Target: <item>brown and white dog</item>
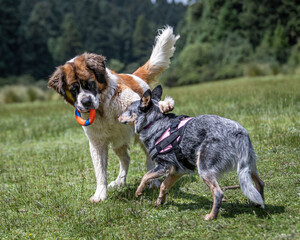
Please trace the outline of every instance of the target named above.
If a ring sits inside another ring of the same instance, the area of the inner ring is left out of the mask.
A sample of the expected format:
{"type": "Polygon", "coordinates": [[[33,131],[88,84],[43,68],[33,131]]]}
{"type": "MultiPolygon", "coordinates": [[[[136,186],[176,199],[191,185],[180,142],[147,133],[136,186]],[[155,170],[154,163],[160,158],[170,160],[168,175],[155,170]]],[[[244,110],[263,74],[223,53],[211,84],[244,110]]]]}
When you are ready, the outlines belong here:
{"type": "MultiPolygon", "coordinates": [[[[67,62],[63,65],[58,67],[49,80],[48,85],[64,97],[65,101],[69,103],[75,107],[86,117],[84,113],[92,109],[96,109],[96,117],[93,124],[87,127],[83,126],[84,131],[89,140],[90,151],[93,162],[97,184],[96,190],[90,201],[96,203],[107,199],[107,178],[106,173],[107,169],[108,147],[111,144],[114,151],[119,158],[120,164],[120,170],[117,179],[109,184],[110,187],[119,186],[125,184],[127,174],[130,160],[128,153],[128,146],[132,137],[134,136],[134,130],[131,126],[120,124],[117,116],[126,110],[132,102],[138,100],[149,87],[164,70],[169,67],[170,60],[175,50],[175,43],[179,37],[174,35],[171,27],[168,26],[161,30],[156,38],[155,45],[149,60],[132,74],[118,74],[108,69],[105,65],[105,57],[95,54],[85,53],[74,58],[67,62]]],[[[174,102],[171,98],[160,103],[161,111],[167,112],[173,109],[174,102]]],[[[148,170],[152,169],[154,166],[144,147],[142,147],[147,156],[146,164],[148,170]]],[[[156,186],[160,182],[154,182],[156,186]]]]}

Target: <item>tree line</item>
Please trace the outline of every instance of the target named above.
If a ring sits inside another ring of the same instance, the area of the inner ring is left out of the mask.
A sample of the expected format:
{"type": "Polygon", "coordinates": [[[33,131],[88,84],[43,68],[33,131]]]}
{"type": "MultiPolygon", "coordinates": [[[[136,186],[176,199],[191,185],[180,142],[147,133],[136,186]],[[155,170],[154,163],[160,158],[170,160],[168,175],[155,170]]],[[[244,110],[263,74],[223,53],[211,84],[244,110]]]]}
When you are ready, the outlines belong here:
{"type": "Polygon", "coordinates": [[[235,77],[246,75],[251,76],[284,73],[300,73],[300,4],[295,0],[250,0],[246,1],[234,0],[211,0],[191,1],[189,6],[165,0],[64,0],[0,0],[0,85],[9,82],[7,77],[23,75],[22,79],[29,80],[47,79],[55,67],[85,51],[101,54],[108,58],[108,66],[119,72],[131,72],[147,60],[151,52],[157,30],[167,24],[175,27],[175,33],[182,35],[176,45],[177,49],[170,68],[162,77],[163,82],[168,86],[182,85],[235,77]]]}
{"type": "Polygon", "coordinates": [[[63,0],[0,0],[0,77],[17,76],[26,74],[36,79],[47,79],[55,67],[85,51],[101,54],[107,56],[109,64],[118,71],[130,71],[137,67],[149,57],[157,30],[167,24],[176,27],[178,22],[183,18],[187,7],[180,3],[173,2],[169,3],[165,0],[158,0],[154,2],[150,0],[63,0]]]}
{"type": "Polygon", "coordinates": [[[189,7],[184,19],[180,22],[179,27],[181,35],[181,40],[184,45],[182,50],[172,64],[171,68],[164,77],[165,84],[169,86],[197,83],[207,81],[237,77],[242,76],[272,75],[280,73],[286,74],[295,73],[300,74],[300,6],[299,1],[291,0],[249,0],[245,1],[235,0],[201,0],[189,7]]]}

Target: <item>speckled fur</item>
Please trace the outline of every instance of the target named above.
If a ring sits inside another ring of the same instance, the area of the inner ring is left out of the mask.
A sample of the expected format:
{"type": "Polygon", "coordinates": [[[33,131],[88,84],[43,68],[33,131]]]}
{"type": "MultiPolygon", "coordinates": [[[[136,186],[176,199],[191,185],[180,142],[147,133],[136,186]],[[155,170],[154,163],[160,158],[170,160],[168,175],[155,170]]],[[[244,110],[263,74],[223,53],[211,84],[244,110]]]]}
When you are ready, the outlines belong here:
{"type": "MultiPolygon", "coordinates": [[[[198,168],[198,173],[211,190],[214,197],[214,202],[212,212],[204,217],[207,220],[216,218],[223,198],[223,193],[217,182],[218,177],[227,171],[237,169],[238,176],[242,192],[250,200],[264,208],[263,189],[264,184],[258,175],[256,167],[256,156],[247,132],[238,122],[215,115],[200,115],[187,122],[186,127],[179,145],[182,153],[184,157],[178,160],[174,152],[159,154],[153,159],[157,165],[155,169],[150,171],[144,176],[140,185],[136,192],[136,196],[140,196],[148,180],[164,176],[170,176],[165,185],[170,187],[179,177],[185,174],[191,173],[194,170],[187,166],[192,165],[194,169],[198,168]],[[252,178],[256,184],[257,189],[253,186],[252,178]]],[[[120,115],[119,121],[125,122],[136,121],[135,130],[146,147],[149,153],[155,146],[155,142],[169,127],[174,116],[171,114],[163,114],[160,110],[158,102],[160,99],[162,90],[158,87],[153,90],[152,94],[150,90],[145,93],[142,99],[132,103],[127,111],[120,115]],[[151,94],[153,98],[149,101],[151,94]]],[[[161,190],[160,196],[156,202],[156,206],[163,204],[167,190],[165,188],[161,190]]]]}

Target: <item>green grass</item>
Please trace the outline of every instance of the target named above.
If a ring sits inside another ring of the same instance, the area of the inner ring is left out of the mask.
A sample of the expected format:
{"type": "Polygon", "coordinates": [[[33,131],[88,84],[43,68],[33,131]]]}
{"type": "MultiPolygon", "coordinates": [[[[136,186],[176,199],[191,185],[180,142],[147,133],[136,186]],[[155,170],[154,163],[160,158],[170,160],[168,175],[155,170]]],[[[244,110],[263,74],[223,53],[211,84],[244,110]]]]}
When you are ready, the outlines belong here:
{"type": "MultiPolygon", "coordinates": [[[[72,107],[60,102],[40,102],[0,105],[1,140],[0,147],[0,239],[295,239],[300,238],[299,184],[300,128],[300,77],[290,76],[277,76],[279,77],[245,78],[170,89],[165,89],[165,94],[175,98],[175,112],[193,116],[201,114],[217,114],[238,121],[248,130],[259,159],[257,165],[261,177],[265,182],[265,190],[266,206],[265,210],[255,208],[238,189],[225,191],[227,202],[223,203],[218,219],[208,222],[203,220],[204,215],[209,212],[212,205],[212,197],[209,190],[197,174],[183,177],[170,191],[165,205],[156,210],[153,205],[158,195],[158,190],[147,190],[141,198],[135,199],[134,193],[139,182],[146,170],[144,163],[145,157],[138,146],[132,145],[130,153],[132,159],[125,188],[109,190],[107,201],[99,204],[91,204],[88,199],[94,192],[96,186],[92,162],[89,155],[88,142],[80,126],[76,123],[72,107]]],[[[117,177],[119,167],[117,157],[110,151],[108,174],[109,183],[117,177]]],[[[236,173],[232,172],[224,176],[220,181],[221,186],[238,184],[236,173]]]]}

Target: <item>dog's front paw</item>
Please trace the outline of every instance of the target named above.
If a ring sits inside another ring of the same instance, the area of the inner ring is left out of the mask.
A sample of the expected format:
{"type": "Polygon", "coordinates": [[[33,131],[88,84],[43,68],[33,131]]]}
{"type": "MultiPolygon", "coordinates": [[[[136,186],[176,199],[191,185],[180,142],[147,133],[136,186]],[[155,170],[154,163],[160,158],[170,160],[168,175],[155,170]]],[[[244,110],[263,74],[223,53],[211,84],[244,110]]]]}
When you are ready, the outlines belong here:
{"type": "Polygon", "coordinates": [[[91,203],[98,203],[104,201],[105,199],[100,198],[102,197],[96,196],[95,195],[93,196],[89,199],[91,203]]]}
{"type": "Polygon", "coordinates": [[[135,192],[135,197],[138,197],[142,195],[142,191],[138,190],[135,192]]]}
{"type": "Polygon", "coordinates": [[[216,218],[214,215],[210,214],[206,214],[204,218],[204,220],[209,221],[207,220],[212,220],[216,218]]]}
{"type": "Polygon", "coordinates": [[[159,101],[159,106],[160,110],[162,113],[166,113],[172,111],[174,108],[174,100],[170,97],[166,97],[163,101],[159,101]]]}
{"type": "Polygon", "coordinates": [[[155,179],[156,180],[151,180],[149,183],[149,189],[159,189],[161,184],[159,180],[155,179]]]}
{"type": "Polygon", "coordinates": [[[125,182],[123,181],[119,181],[118,179],[116,180],[111,182],[108,186],[110,188],[119,187],[125,185],[125,182]]]}
{"type": "Polygon", "coordinates": [[[90,201],[93,203],[98,203],[104,201],[107,197],[107,189],[106,185],[98,185],[95,193],[90,199],[90,201]]]}

